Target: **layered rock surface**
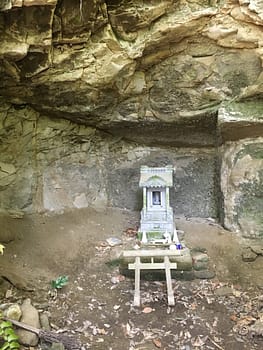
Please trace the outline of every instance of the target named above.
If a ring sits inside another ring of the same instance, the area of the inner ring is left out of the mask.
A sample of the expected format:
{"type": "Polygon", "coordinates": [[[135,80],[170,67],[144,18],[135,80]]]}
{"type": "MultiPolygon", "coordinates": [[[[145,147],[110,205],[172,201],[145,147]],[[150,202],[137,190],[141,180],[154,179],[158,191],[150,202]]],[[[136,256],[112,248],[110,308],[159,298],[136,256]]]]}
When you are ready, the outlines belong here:
{"type": "Polygon", "coordinates": [[[59,0],[1,0],[0,5],[0,94],[2,98],[1,117],[0,202],[2,208],[21,208],[25,210],[58,210],[69,207],[98,206],[111,205],[130,208],[140,208],[140,194],[137,189],[138,169],[141,164],[155,165],[171,163],[177,165],[172,203],[177,213],[194,216],[221,216],[226,226],[249,236],[262,234],[262,223],[251,214],[258,210],[263,201],[260,189],[262,185],[262,140],[263,132],[261,100],[263,95],[262,46],[263,6],[259,0],[236,1],[177,1],[59,0]],[[252,159],[254,172],[249,181],[244,179],[247,164],[244,152],[252,159]],[[238,185],[230,179],[237,166],[241,177],[238,185]],[[251,185],[255,190],[247,192],[251,185]],[[245,146],[249,144],[249,152],[245,146]]]}
{"type": "MultiPolygon", "coordinates": [[[[260,2],[248,2],[241,5],[237,2],[210,5],[206,2],[162,1],[122,1],[80,0],[46,1],[1,1],[12,8],[1,12],[1,41],[0,56],[2,60],[0,93],[14,104],[29,104],[39,111],[91,125],[118,134],[125,134],[125,130],[128,126],[137,131],[143,125],[151,136],[159,127],[161,121],[164,126],[164,136],[177,125],[191,129],[194,123],[207,130],[212,122],[208,121],[220,102],[237,96],[241,99],[262,96],[262,29],[263,21],[260,2]]],[[[126,133],[127,138],[137,138],[126,133]]],[[[149,138],[148,143],[154,142],[149,138]]]]}
{"type": "Polygon", "coordinates": [[[157,145],[153,147],[137,144],[106,133],[84,125],[79,125],[68,121],[41,116],[33,110],[26,107],[19,109],[7,106],[0,114],[0,137],[3,142],[0,146],[1,155],[0,172],[0,186],[1,190],[0,207],[22,209],[26,211],[44,210],[59,211],[67,208],[100,207],[112,206],[131,209],[140,209],[142,204],[142,194],[138,186],[141,165],[148,164],[155,166],[171,163],[176,165],[175,180],[175,189],[171,195],[172,204],[178,215],[199,216],[217,216],[217,180],[215,176],[215,169],[217,165],[217,157],[214,148],[208,149],[188,149],[169,147],[164,148],[157,145]]]}

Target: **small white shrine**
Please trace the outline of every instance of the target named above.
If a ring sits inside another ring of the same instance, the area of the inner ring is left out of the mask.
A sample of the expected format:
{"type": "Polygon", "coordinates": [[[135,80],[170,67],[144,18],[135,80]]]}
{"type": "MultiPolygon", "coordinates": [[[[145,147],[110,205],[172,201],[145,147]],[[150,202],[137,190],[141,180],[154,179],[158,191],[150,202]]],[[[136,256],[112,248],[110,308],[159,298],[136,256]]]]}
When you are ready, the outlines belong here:
{"type": "Polygon", "coordinates": [[[156,245],[161,244],[174,245],[179,243],[178,237],[174,223],[173,210],[170,206],[169,195],[170,187],[173,187],[173,165],[168,165],[164,167],[154,167],[142,166],[140,172],[140,180],[139,185],[143,190],[143,207],[141,211],[141,218],[139,232],[139,236],[143,244],[152,244],[156,245]]]}
{"type": "Polygon", "coordinates": [[[189,249],[179,242],[173,216],[173,210],[170,206],[169,195],[170,197],[170,189],[173,185],[173,172],[174,170],[172,165],[168,165],[164,167],[154,167],[142,166],[140,172],[140,180],[139,185],[143,190],[143,207],[141,211],[141,218],[138,236],[141,241],[141,247],[131,250],[123,251],[123,257],[128,261],[128,270],[135,270],[135,279],[134,306],[140,306],[140,282],[141,270],[164,270],[167,284],[168,305],[174,306],[175,302],[172,284],[172,279],[171,270],[178,269],[178,265],[184,261],[188,261],[192,262],[189,249]]]}

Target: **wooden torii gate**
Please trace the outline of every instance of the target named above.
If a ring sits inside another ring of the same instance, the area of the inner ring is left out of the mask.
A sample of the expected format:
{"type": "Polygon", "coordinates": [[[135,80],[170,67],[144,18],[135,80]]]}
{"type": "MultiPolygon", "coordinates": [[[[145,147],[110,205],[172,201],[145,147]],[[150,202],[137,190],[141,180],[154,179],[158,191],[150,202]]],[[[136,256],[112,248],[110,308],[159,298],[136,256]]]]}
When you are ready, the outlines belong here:
{"type": "Polygon", "coordinates": [[[168,301],[168,305],[173,306],[175,305],[173,289],[172,290],[171,269],[177,269],[177,263],[170,261],[170,257],[175,257],[181,254],[176,250],[154,249],[150,250],[144,249],[146,250],[131,250],[123,252],[123,258],[133,258],[135,259],[134,263],[129,263],[127,267],[131,270],[135,270],[135,283],[134,302],[134,306],[140,306],[140,270],[158,270],[163,269],[165,270],[167,287],[168,301]],[[150,258],[150,262],[141,262],[141,258],[150,258]],[[158,257],[163,259],[163,262],[155,262],[154,259],[158,257]]]}

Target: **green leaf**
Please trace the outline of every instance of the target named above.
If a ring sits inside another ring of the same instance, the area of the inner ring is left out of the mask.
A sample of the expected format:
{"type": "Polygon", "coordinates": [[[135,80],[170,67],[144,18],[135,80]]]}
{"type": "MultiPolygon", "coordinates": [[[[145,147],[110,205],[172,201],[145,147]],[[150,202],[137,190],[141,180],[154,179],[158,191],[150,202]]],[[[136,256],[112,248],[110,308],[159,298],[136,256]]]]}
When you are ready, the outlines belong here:
{"type": "Polygon", "coordinates": [[[9,327],[10,328],[5,328],[3,332],[3,335],[6,336],[15,334],[14,330],[13,329],[9,327]]]}
{"type": "Polygon", "coordinates": [[[1,348],[1,350],[5,350],[9,349],[9,343],[7,342],[5,343],[4,344],[1,348]]]}
{"type": "Polygon", "coordinates": [[[0,335],[3,339],[5,342],[1,348],[0,349],[1,350],[15,350],[20,348],[20,346],[18,342],[18,337],[14,331],[12,323],[8,321],[1,321],[0,319],[0,335]]]}
{"type": "Polygon", "coordinates": [[[13,342],[9,344],[10,349],[19,349],[20,348],[20,344],[17,342],[13,342]]]}
{"type": "Polygon", "coordinates": [[[66,285],[68,282],[68,276],[59,276],[56,280],[52,280],[51,283],[51,287],[54,289],[59,289],[66,285]]]}
{"type": "Polygon", "coordinates": [[[18,340],[18,336],[15,335],[13,331],[13,334],[7,335],[9,336],[5,339],[10,343],[14,341],[17,341],[18,340]]]}
{"type": "Polygon", "coordinates": [[[0,327],[3,331],[5,328],[12,328],[12,323],[8,321],[4,321],[0,323],[0,327]]]}

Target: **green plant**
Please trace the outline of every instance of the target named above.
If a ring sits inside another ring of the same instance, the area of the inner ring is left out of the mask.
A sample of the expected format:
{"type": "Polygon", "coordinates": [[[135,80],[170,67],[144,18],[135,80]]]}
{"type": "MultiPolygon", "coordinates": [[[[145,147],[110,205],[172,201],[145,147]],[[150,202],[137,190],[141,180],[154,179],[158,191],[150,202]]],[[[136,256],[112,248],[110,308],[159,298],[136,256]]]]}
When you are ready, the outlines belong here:
{"type": "Polygon", "coordinates": [[[16,350],[20,348],[20,346],[18,342],[18,336],[16,335],[11,322],[2,320],[2,316],[0,313],[0,337],[4,340],[4,344],[0,347],[0,350],[16,350]]]}
{"type": "Polygon", "coordinates": [[[59,276],[56,280],[52,280],[51,283],[51,287],[54,289],[60,289],[68,283],[68,276],[59,276]]]}

